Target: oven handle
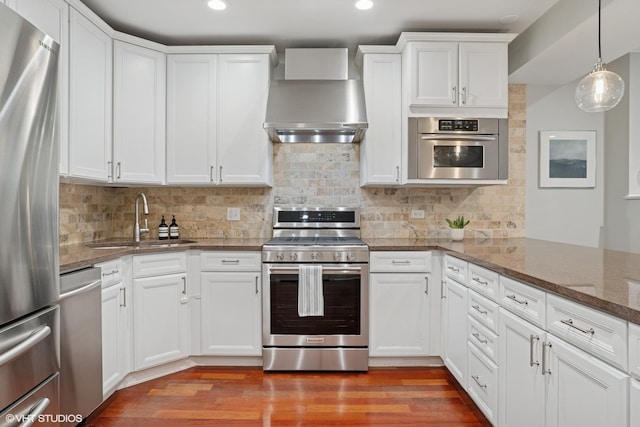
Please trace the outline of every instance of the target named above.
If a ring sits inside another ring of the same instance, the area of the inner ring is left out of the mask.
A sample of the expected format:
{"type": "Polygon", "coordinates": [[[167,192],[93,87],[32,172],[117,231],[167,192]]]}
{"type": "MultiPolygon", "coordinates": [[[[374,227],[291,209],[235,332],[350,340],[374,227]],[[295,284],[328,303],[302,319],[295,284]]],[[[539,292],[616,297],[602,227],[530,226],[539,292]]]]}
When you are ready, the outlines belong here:
{"type": "MultiPolygon", "coordinates": [[[[323,273],[332,274],[341,274],[356,273],[361,274],[362,268],[358,266],[356,267],[344,267],[322,266],[323,273]]],[[[270,273],[274,272],[287,274],[299,274],[299,268],[273,266],[268,268],[270,273]]]]}
{"type": "Polygon", "coordinates": [[[421,135],[421,140],[460,140],[483,141],[496,141],[497,137],[490,135],[421,135]]]}

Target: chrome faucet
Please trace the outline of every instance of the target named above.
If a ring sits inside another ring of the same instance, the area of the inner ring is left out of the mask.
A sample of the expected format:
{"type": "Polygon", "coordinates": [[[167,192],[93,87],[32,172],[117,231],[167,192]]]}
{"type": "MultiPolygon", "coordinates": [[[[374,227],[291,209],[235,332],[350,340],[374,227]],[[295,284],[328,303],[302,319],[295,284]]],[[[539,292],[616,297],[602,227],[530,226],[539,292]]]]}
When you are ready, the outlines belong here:
{"type": "Polygon", "coordinates": [[[141,229],[139,222],[139,206],[138,204],[140,197],[143,201],[143,215],[149,215],[149,211],[146,196],[142,192],[137,194],[135,201],[135,214],[134,237],[134,242],[139,243],[141,234],[147,233],[149,232],[148,223],[146,217],[144,220],[145,227],[141,229]]]}

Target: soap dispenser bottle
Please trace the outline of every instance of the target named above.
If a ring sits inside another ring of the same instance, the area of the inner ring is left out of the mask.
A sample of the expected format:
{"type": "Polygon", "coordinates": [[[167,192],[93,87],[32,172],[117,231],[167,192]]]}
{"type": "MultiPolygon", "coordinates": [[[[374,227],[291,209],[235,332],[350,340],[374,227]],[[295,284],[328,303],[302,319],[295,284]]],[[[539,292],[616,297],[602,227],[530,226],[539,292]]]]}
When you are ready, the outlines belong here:
{"type": "Polygon", "coordinates": [[[169,226],[169,238],[172,239],[178,239],[179,237],[179,227],[177,223],[176,222],[175,215],[172,215],[172,220],[169,226]]]}
{"type": "Polygon", "coordinates": [[[158,239],[160,240],[164,240],[169,238],[169,226],[167,225],[165,220],[164,215],[162,215],[161,222],[158,227],[158,239]]]}

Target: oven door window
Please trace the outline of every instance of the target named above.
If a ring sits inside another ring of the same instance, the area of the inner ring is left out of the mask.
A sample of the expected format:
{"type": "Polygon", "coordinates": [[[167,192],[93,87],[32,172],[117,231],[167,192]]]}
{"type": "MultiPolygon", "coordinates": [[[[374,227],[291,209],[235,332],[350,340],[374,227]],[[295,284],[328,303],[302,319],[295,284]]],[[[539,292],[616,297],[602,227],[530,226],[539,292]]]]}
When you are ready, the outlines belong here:
{"type": "Polygon", "coordinates": [[[359,274],[323,274],[324,316],[299,317],[298,312],[298,274],[271,274],[270,281],[271,334],[276,335],[360,335],[361,330],[360,319],[361,284],[359,274]]]}
{"type": "Polygon", "coordinates": [[[435,145],[433,148],[433,166],[437,168],[442,167],[449,168],[453,167],[460,168],[484,168],[484,146],[480,145],[435,145]]]}

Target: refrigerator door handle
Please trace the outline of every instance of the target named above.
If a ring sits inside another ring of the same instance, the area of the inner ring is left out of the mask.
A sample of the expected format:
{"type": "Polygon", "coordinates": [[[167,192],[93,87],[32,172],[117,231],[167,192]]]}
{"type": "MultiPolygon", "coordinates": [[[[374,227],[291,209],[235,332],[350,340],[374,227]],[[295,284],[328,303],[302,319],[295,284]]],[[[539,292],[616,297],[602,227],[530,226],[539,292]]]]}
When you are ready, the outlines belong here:
{"type": "Polygon", "coordinates": [[[32,331],[27,338],[9,350],[1,354],[0,355],[0,367],[6,365],[31,349],[50,335],[52,331],[48,324],[32,331]]]}

